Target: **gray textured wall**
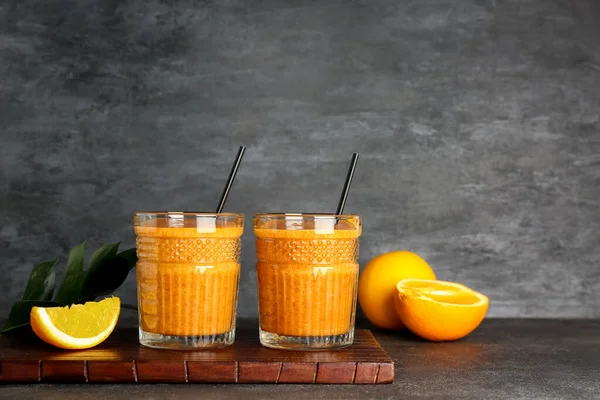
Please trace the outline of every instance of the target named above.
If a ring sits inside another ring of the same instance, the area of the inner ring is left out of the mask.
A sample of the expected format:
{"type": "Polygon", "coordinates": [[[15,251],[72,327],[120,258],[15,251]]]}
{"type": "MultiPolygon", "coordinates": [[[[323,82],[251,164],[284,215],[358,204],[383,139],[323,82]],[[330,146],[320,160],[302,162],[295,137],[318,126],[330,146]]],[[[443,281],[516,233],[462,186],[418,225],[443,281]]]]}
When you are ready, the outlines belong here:
{"type": "MultiPolygon", "coordinates": [[[[600,218],[600,142],[598,118],[600,107],[600,72],[595,21],[600,19],[599,7],[580,2],[539,0],[395,1],[229,1],[210,3],[187,0],[4,0],[0,2],[0,273],[0,312],[18,297],[33,263],[66,254],[69,248],[87,238],[92,246],[120,239],[126,247],[133,247],[132,212],[142,210],[213,210],[239,144],[249,148],[226,209],[239,212],[276,211],[333,212],[352,151],[362,154],[346,211],[364,215],[364,235],[361,241],[361,265],[378,253],[404,248],[420,253],[443,279],[460,281],[490,295],[490,316],[600,317],[600,218]]],[[[246,225],[240,307],[241,316],[256,316],[254,240],[249,219],[246,225]]],[[[133,275],[119,293],[130,303],[136,298],[133,275]]]]}

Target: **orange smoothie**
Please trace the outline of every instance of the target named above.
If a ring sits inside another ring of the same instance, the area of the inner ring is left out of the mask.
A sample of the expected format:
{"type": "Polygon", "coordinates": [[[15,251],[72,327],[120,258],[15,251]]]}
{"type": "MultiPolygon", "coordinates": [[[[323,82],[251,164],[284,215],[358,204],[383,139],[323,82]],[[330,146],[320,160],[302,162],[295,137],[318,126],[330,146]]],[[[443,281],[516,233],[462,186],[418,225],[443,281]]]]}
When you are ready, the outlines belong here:
{"type": "Polygon", "coordinates": [[[359,220],[353,222],[341,221],[335,225],[325,223],[323,229],[319,229],[319,222],[304,221],[295,225],[289,221],[279,220],[255,224],[255,234],[257,238],[257,269],[260,322],[261,330],[272,334],[296,337],[326,337],[346,334],[353,330],[356,304],[357,281],[359,268],[357,261],[358,249],[358,238],[361,232],[359,220]]]}
{"type": "Polygon", "coordinates": [[[137,249],[138,261],[136,267],[138,287],[138,305],[141,332],[153,334],[191,337],[223,334],[234,330],[240,266],[239,258],[243,226],[197,226],[197,221],[192,219],[179,223],[164,219],[153,219],[134,227],[137,237],[137,249]]]}

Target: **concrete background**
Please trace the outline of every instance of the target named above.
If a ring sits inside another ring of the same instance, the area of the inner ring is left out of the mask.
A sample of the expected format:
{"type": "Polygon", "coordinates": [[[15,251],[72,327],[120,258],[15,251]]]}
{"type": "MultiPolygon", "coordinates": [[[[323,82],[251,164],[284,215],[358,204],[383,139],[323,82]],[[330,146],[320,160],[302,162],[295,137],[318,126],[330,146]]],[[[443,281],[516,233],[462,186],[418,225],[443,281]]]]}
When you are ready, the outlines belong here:
{"type": "MultiPolygon", "coordinates": [[[[240,1],[201,2],[189,0],[1,0],[0,5],[0,183],[0,315],[20,296],[32,264],[59,256],[62,262],[70,248],[87,238],[92,248],[110,241],[122,241],[124,247],[133,247],[132,212],[143,210],[213,210],[239,144],[249,148],[225,210],[250,214],[261,211],[334,212],[352,151],[362,153],[346,210],[364,216],[361,265],[379,253],[400,249],[414,250],[430,263],[441,279],[459,281],[485,293],[492,299],[488,316],[547,317],[600,317],[600,199],[600,143],[598,116],[600,101],[599,6],[590,1],[529,0],[401,1],[240,1]]],[[[254,243],[249,217],[244,242],[239,314],[245,318],[257,315],[254,243]]],[[[130,304],[136,300],[133,274],[119,293],[130,304]]]]}

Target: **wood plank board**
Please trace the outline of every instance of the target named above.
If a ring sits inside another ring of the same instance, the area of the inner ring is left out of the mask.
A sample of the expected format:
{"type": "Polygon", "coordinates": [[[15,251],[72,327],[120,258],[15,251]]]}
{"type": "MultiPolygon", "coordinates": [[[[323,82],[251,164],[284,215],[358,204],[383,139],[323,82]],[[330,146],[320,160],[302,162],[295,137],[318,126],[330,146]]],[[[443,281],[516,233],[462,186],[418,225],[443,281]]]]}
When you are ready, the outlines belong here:
{"type": "Polygon", "coordinates": [[[354,345],[343,349],[305,352],[271,349],[260,346],[256,329],[238,329],[234,345],[221,349],[190,351],[159,350],[142,347],[138,343],[136,329],[121,329],[115,331],[105,342],[95,348],[79,351],[67,351],[54,348],[42,342],[32,334],[11,334],[0,336],[0,382],[39,383],[63,382],[69,383],[290,383],[343,384],[376,384],[391,383],[394,378],[394,363],[382,348],[369,330],[356,329],[354,345]]]}

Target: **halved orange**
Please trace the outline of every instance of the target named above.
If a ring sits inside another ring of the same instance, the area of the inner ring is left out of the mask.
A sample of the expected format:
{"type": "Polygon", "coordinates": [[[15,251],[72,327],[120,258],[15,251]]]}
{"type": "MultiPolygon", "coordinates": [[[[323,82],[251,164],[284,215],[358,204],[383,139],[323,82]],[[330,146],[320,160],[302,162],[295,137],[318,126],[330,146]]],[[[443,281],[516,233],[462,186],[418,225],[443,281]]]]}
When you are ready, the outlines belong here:
{"type": "Polygon", "coordinates": [[[111,297],[98,302],[90,302],[62,307],[33,307],[30,314],[30,320],[31,326],[36,335],[49,344],[64,349],[86,349],[100,344],[111,334],[115,327],[120,313],[120,299],[116,297],[111,297]]]}
{"type": "Polygon", "coordinates": [[[467,335],[477,328],[484,318],[488,309],[489,301],[486,296],[458,283],[434,280],[418,279],[406,279],[398,282],[396,286],[396,293],[394,299],[395,308],[400,319],[406,327],[419,337],[432,341],[449,341],[459,339],[467,335]]]}

